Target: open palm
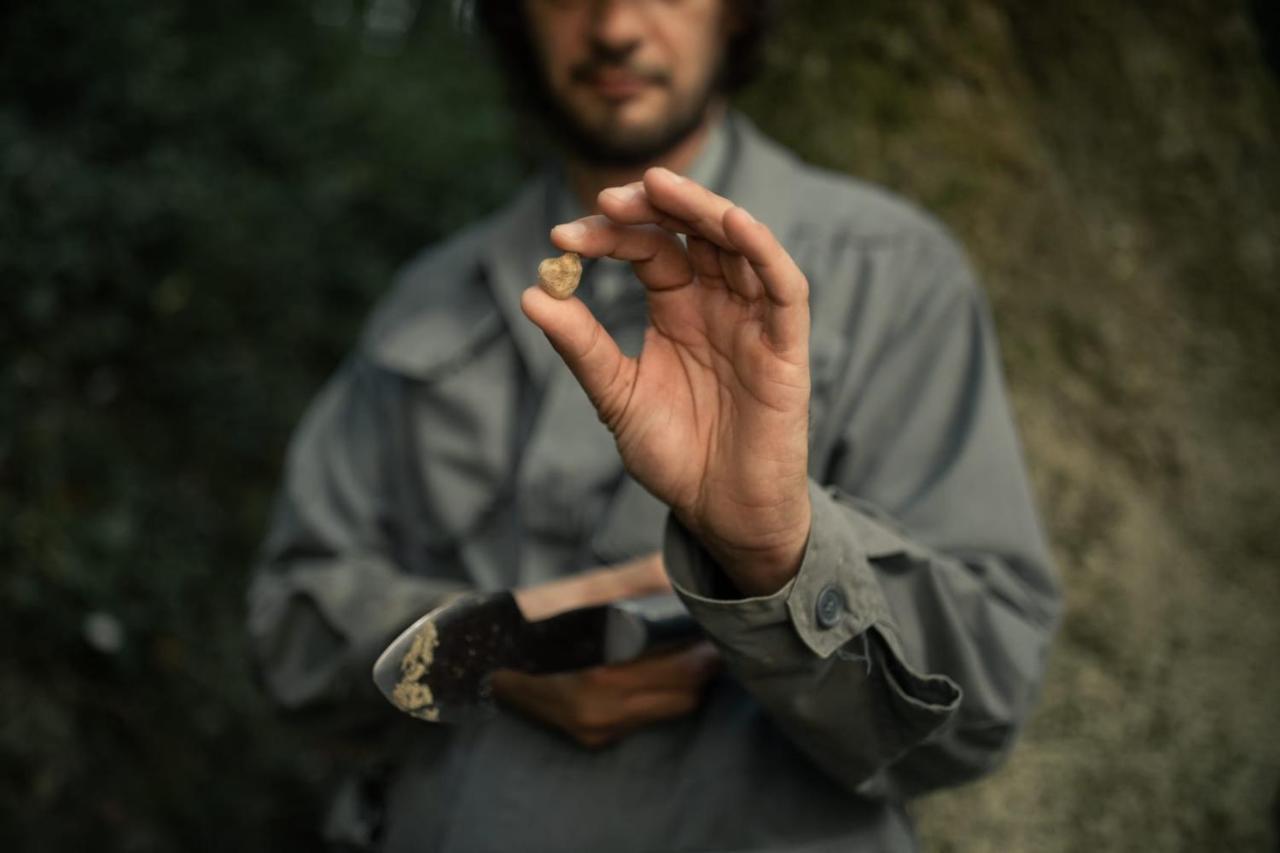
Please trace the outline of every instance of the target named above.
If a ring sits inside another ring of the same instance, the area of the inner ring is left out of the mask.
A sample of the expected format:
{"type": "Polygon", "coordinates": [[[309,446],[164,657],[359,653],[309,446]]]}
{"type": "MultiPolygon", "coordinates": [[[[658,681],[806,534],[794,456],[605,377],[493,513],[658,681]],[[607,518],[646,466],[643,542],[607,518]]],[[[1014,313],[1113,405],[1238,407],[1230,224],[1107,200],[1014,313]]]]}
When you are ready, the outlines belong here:
{"type": "Polygon", "coordinates": [[[552,230],[552,239],[560,248],[590,257],[609,256],[631,262],[647,292],[650,320],[641,354],[634,359],[625,356],[580,300],[557,301],[533,287],[523,295],[524,313],[543,330],[581,384],[615,438],[624,466],[639,482],[671,507],[679,519],[711,551],[745,594],[764,594],[779,588],[796,570],[808,535],[807,418],[810,389],[808,359],[808,285],[802,273],[767,228],[742,209],[693,182],[662,169],[650,169],[642,182],[604,191],[598,199],[604,215],[587,217],[552,230]],[[676,235],[687,234],[687,249],[676,235]]]}

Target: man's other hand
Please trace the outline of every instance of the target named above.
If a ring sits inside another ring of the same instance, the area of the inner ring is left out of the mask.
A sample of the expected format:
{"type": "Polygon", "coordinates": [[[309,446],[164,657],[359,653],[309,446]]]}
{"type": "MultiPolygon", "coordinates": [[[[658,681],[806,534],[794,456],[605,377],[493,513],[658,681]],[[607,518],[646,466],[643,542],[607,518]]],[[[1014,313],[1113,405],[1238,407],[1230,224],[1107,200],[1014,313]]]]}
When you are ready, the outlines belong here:
{"type": "Polygon", "coordinates": [[[811,508],[808,494],[809,316],[807,279],[772,233],[745,210],[688,179],[658,167],[647,171],[642,182],[604,190],[598,200],[602,214],[555,227],[551,241],[563,250],[630,261],[646,291],[650,323],[639,358],[628,358],[579,299],[556,300],[535,287],[525,292],[522,305],[527,316],[542,329],[589,396],[614,438],[627,471],[675,512],[676,516],[710,551],[743,594],[767,595],[782,587],[798,570],[809,534],[811,508]]]}
{"type": "MultiPolygon", "coordinates": [[[[719,666],[719,655],[709,643],[702,642],[683,649],[626,663],[555,675],[537,676],[507,670],[494,675],[493,684],[496,697],[505,704],[563,732],[588,748],[600,748],[643,726],[692,713],[700,703],[704,687],[719,666]]],[[[600,569],[515,591],[516,600],[526,618],[536,621],[572,609],[672,591],[659,554],[655,553],[615,567],[600,569]]]]}
{"type": "Polygon", "coordinates": [[[507,670],[493,674],[494,695],[504,703],[564,733],[586,748],[601,748],[644,726],[688,715],[700,706],[705,686],[720,666],[719,654],[709,642],[702,641],[683,649],[625,663],[554,675],[536,676],[507,670]]]}

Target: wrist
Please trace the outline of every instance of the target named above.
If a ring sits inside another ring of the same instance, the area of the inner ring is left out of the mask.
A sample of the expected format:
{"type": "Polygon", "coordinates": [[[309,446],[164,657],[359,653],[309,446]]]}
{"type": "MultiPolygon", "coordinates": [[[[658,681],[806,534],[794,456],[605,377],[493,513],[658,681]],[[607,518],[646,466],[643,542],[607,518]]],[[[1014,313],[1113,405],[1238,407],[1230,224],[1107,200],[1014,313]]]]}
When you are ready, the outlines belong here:
{"type": "Polygon", "coordinates": [[[811,529],[812,509],[806,488],[804,497],[787,511],[778,513],[772,517],[780,521],[769,529],[741,523],[730,526],[727,533],[719,533],[708,525],[701,525],[677,514],[677,519],[702,545],[741,594],[750,597],[771,596],[792,580],[801,567],[808,544],[811,529]]]}

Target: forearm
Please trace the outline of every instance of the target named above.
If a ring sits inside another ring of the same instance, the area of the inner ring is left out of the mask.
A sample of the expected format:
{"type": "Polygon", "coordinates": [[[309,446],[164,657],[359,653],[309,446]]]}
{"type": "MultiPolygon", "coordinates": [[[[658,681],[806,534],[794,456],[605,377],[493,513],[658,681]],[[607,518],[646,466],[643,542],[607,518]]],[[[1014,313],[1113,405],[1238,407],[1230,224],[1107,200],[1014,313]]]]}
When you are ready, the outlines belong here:
{"type": "Polygon", "coordinates": [[[961,560],[930,552],[814,485],[812,534],[796,579],[773,595],[741,599],[725,598],[720,571],[700,544],[675,524],[668,529],[666,559],[675,586],[694,615],[720,647],[730,670],[772,715],[779,727],[823,769],[851,791],[868,796],[905,797],[972,778],[996,764],[1030,709],[1054,617],[1029,597],[1012,606],[1001,589],[977,578],[961,560]]]}

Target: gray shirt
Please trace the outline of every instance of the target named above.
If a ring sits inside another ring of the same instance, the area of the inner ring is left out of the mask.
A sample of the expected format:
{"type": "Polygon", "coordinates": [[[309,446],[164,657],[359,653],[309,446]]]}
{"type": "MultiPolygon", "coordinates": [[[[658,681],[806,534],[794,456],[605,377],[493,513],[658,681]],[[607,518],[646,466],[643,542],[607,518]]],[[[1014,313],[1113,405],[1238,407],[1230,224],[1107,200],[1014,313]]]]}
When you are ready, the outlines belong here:
{"type": "MultiPolygon", "coordinates": [[[[961,251],[935,221],[896,198],[854,180],[805,166],[735,114],[725,126],[722,193],[773,228],[812,285],[811,535],[798,576],[771,597],[721,598],[718,567],[661,505],[624,473],[612,441],[580,388],[517,303],[548,246],[557,190],[554,175],[535,179],[502,211],[413,260],[372,316],[360,345],[313,403],[290,446],[282,494],[249,595],[249,629],[266,686],[281,705],[372,726],[386,735],[390,765],[379,845],[388,851],[741,851],[912,850],[916,843],[902,804],[913,795],[975,778],[1001,761],[1033,704],[1060,604],[1008,410],[989,312],[961,251]],[[506,588],[623,560],[661,548],[677,593],[720,649],[728,665],[697,714],[638,732],[607,750],[589,751],[514,713],[461,729],[401,722],[369,685],[370,661],[395,631],[446,596],[465,590],[506,588]]],[[[638,352],[646,319],[639,285],[593,306],[626,352],[638,352]]]]}

